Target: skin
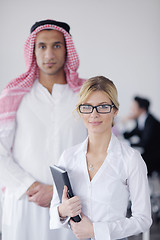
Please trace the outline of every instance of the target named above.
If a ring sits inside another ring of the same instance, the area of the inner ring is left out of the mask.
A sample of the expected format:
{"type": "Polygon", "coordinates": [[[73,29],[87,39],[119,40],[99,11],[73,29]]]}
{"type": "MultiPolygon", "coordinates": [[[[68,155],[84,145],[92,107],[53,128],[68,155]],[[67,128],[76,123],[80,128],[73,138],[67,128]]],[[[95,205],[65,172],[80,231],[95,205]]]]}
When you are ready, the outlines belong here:
{"type": "Polygon", "coordinates": [[[126,117],[123,119],[123,123],[125,123],[129,120],[135,120],[139,118],[141,114],[142,115],[144,113],[146,113],[146,110],[142,108],[140,108],[137,102],[138,101],[133,101],[131,105],[131,107],[130,114],[126,117]]]}
{"type": "MultiPolygon", "coordinates": [[[[66,84],[65,72],[64,71],[64,66],[66,59],[66,51],[64,37],[62,33],[58,31],[54,30],[43,30],[38,33],[36,37],[35,44],[35,53],[37,64],[39,68],[40,73],[39,82],[46,88],[47,88],[50,93],[52,93],[52,89],[54,84],[56,83],[61,84],[66,84]]],[[[42,207],[50,207],[50,203],[53,195],[53,186],[45,184],[39,183],[41,182],[35,181],[29,188],[26,192],[29,201],[34,203],[42,207]]]]}
{"type": "Polygon", "coordinates": [[[65,74],[64,70],[64,66],[66,59],[66,51],[64,38],[63,33],[60,32],[56,30],[43,30],[38,33],[36,37],[35,46],[35,53],[37,64],[40,70],[40,76],[39,80],[42,85],[47,88],[51,94],[54,83],[63,84],[67,83],[66,82],[65,74]]]}
{"type": "Polygon", "coordinates": [[[53,186],[47,185],[48,184],[43,184],[38,182],[34,182],[27,191],[26,193],[28,196],[28,200],[31,202],[33,202],[39,206],[44,207],[50,207],[50,203],[52,199],[53,193],[53,186]]]}
{"type": "MultiPolygon", "coordinates": [[[[93,172],[89,174],[91,181],[103,163],[106,157],[107,153],[108,146],[110,141],[111,135],[112,122],[118,111],[114,107],[111,112],[107,114],[101,114],[97,113],[96,109],[90,114],[81,114],[81,116],[85,125],[88,130],[89,139],[87,153],[87,164],[93,164],[94,168],[93,172]]],[[[90,238],[94,238],[94,231],[92,222],[85,216],[81,212],[81,207],[80,198],[76,196],[73,198],[74,200],[67,198],[67,187],[65,186],[63,193],[62,199],[62,203],[58,208],[60,217],[64,217],[68,216],[71,217],[75,216],[80,213],[83,219],[78,223],[70,220],[71,227],[75,235],[79,239],[90,238]]],[[[103,103],[112,105],[111,101],[106,94],[102,91],[96,91],[91,93],[87,99],[83,104],[88,104],[96,106],[103,103]]]]}
{"type": "Polygon", "coordinates": [[[135,119],[139,118],[139,117],[141,114],[147,112],[142,108],[140,108],[137,102],[138,101],[133,101],[131,107],[131,112],[129,117],[131,118],[129,119],[135,119]]]}

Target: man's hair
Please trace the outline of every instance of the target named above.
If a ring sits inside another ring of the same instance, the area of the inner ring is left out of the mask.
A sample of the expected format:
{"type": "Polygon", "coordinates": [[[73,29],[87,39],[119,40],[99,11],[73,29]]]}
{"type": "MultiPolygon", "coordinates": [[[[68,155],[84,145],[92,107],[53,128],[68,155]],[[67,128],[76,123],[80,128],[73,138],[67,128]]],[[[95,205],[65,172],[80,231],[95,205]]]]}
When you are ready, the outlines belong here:
{"type": "Polygon", "coordinates": [[[147,113],[149,111],[150,101],[148,99],[142,98],[138,96],[135,96],[134,99],[138,104],[139,107],[145,110],[146,110],[147,113]]]}
{"type": "Polygon", "coordinates": [[[48,25],[54,25],[62,28],[68,32],[70,35],[70,27],[67,23],[53,20],[51,20],[47,19],[49,20],[44,20],[37,22],[31,27],[30,32],[31,33],[37,28],[39,27],[47,24],[48,25]]]}

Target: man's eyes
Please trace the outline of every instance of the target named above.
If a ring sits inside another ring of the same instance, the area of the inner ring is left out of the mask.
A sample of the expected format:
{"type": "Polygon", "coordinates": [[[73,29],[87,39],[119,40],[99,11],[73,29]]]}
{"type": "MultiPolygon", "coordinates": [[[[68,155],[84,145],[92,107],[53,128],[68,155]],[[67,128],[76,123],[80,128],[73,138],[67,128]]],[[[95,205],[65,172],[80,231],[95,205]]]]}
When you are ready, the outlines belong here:
{"type": "Polygon", "coordinates": [[[39,48],[41,49],[45,49],[47,47],[44,45],[40,45],[39,48]]]}
{"type": "MultiPolygon", "coordinates": [[[[62,48],[61,47],[61,45],[59,44],[53,45],[53,48],[56,49],[62,48]]],[[[44,45],[39,45],[39,49],[46,49],[46,46],[44,45]]]]}
{"type": "Polygon", "coordinates": [[[60,48],[61,48],[61,45],[59,44],[58,44],[54,45],[54,47],[55,49],[60,48]]]}

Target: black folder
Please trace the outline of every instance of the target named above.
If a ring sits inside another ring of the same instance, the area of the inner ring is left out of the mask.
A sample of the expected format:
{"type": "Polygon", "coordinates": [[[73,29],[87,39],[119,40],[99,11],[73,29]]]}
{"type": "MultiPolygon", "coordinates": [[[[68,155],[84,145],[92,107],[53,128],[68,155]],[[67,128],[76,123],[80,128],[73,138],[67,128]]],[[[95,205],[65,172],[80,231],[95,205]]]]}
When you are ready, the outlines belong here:
{"type": "MultiPolygon", "coordinates": [[[[65,184],[68,188],[68,198],[72,198],[74,196],[73,193],[70,182],[67,172],[68,171],[63,170],[62,168],[58,167],[55,165],[51,166],[53,167],[50,166],[50,168],[55,185],[60,199],[60,202],[62,202],[62,198],[64,186],[65,184]]],[[[72,220],[76,222],[80,222],[81,221],[81,217],[78,215],[76,216],[71,218],[72,220]]]]}

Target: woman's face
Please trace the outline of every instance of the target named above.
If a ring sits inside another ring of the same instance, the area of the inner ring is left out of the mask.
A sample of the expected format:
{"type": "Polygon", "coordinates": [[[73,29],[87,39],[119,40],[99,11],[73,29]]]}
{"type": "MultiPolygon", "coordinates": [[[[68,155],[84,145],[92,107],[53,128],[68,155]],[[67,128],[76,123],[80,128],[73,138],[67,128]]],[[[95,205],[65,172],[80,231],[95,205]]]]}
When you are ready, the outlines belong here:
{"type": "MultiPolygon", "coordinates": [[[[89,134],[91,133],[102,134],[106,132],[106,133],[111,131],[113,120],[114,116],[116,115],[118,111],[114,108],[112,108],[110,113],[105,113],[102,114],[97,112],[95,108],[94,108],[93,112],[88,114],[85,114],[81,113],[81,116],[87,129],[89,134]]],[[[91,105],[94,106],[107,104],[112,105],[112,103],[108,96],[102,91],[95,91],[90,94],[83,104],[91,105]]]]}

